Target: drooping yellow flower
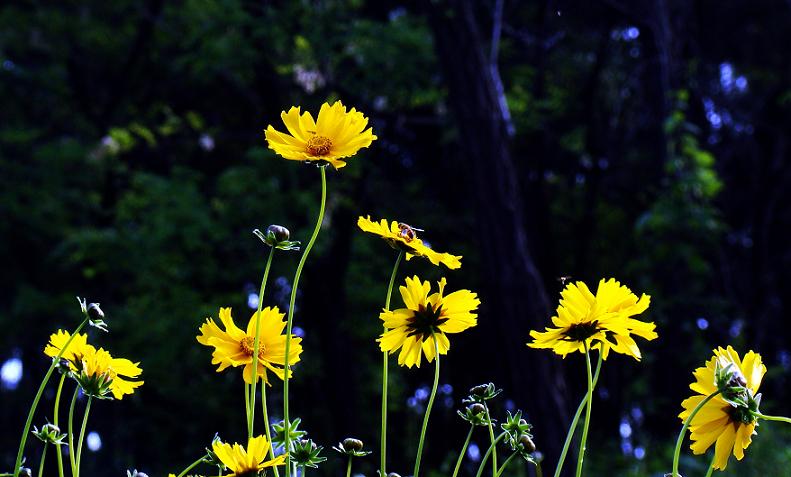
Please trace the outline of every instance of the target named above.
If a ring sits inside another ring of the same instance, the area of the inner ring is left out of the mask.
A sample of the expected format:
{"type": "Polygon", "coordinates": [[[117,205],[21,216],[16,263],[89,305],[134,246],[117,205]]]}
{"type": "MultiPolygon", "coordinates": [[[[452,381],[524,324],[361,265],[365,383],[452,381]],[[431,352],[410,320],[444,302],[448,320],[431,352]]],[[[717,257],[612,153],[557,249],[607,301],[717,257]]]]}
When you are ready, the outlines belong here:
{"type": "MultiPolygon", "coordinates": [[[[123,395],[131,394],[145,382],[142,381],[130,381],[129,378],[138,378],[142,372],[139,363],[134,363],[127,359],[112,357],[110,353],[101,348],[98,349],[87,343],[87,335],[77,333],[60,358],[69,362],[69,366],[75,378],[86,393],[102,398],[107,392],[111,392],[116,399],[122,399],[123,395]]],[[[48,356],[55,358],[71,336],[69,332],[59,329],[56,333],[52,334],[43,352],[48,356]]]]}
{"type": "MultiPolygon", "coordinates": [[[[704,404],[692,420],[689,427],[692,443],[690,447],[694,454],[704,454],[711,445],[715,444],[714,469],[722,470],[726,468],[731,453],[739,460],[743,459],[745,450],[750,444],[758,421],[751,413],[748,407],[729,402],[720,394],[704,404]]],[[[731,364],[731,369],[749,392],[749,400],[754,400],[766,370],[760,355],[752,351],[747,352],[742,360],[730,345],[726,350],[721,347],[714,350],[714,356],[702,367],[695,370],[694,375],[696,381],[689,386],[697,394],[681,402],[684,410],[678,416],[684,422],[695,408],[708,396],[717,391],[715,380],[715,372],[717,368],[724,369],[731,364]]]]}
{"type": "Polygon", "coordinates": [[[477,314],[473,313],[481,303],[476,294],[468,290],[459,290],[444,296],[446,281],[443,277],[438,283],[439,291],[429,295],[431,287],[428,281],[421,281],[418,277],[406,278],[406,285],[400,287],[400,292],[406,307],[392,311],[384,310],[380,315],[386,330],[378,340],[382,351],[393,354],[400,348],[398,364],[406,367],[420,366],[422,354],[430,363],[435,358],[435,341],[440,354],[446,354],[450,346],[447,334],[460,332],[477,325],[477,314]]]}
{"type": "Polygon", "coordinates": [[[347,164],[343,159],[354,155],[362,148],[367,147],[377,138],[372,132],[372,128],[366,129],[369,120],[360,112],[353,108],[348,111],[339,100],[331,105],[327,103],[323,104],[315,121],[309,112],[300,113],[300,107],[293,107],[287,112],[282,112],[281,117],[289,134],[275,130],[270,124],[265,131],[266,139],[270,148],[287,160],[326,162],[338,170],[347,164]]]}
{"type": "MultiPolygon", "coordinates": [[[[217,325],[213,318],[208,318],[199,330],[201,334],[197,338],[198,342],[206,346],[214,347],[212,363],[219,365],[216,372],[220,372],[231,366],[244,366],[243,377],[248,384],[252,384],[253,355],[256,321],[258,312],[253,313],[245,332],[236,326],[231,315],[231,308],[221,308],[219,314],[224,330],[217,325]]],[[[271,371],[282,380],[284,376],[285,350],[286,335],[282,334],[286,325],[283,313],[276,307],[266,307],[261,312],[259,337],[258,364],[258,375],[265,383],[269,383],[267,370],[271,371]]],[[[295,364],[299,362],[302,349],[300,337],[291,337],[289,364],[295,364]]]]}
{"type": "Polygon", "coordinates": [[[546,328],[545,332],[531,331],[530,335],[535,340],[527,345],[534,348],[551,349],[562,357],[577,351],[585,353],[585,349],[599,349],[606,360],[610,350],[641,360],[641,353],[632,335],[639,336],[648,340],[657,338],[654,323],[640,321],[631,317],[646,311],[650,302],[650,296],[643,294],[639,299],[630,289],[613,279],[601,279],[595,296],[583,282],[569,283],[561,293],[561,300],[552,321],[556,328],[546,328]]]}
{"type": "Polygon", "coordinates": [[[406,252],[406,259],[409,260],[414,256],[423,257],[427,258],[432,264],[437,265],[442,264],[451,269],[457,269],[461,267],[461,256],[455,256],[448,253],[444,253],[436,252],[424,244],[422,240],[418,238],[414,229],[406,224],[394,221],[391,221],[389,226],[387,220],[383,219],[377,222],[371,220],[369,216],[364,217],[360,216],[357,223],[359,228],[365,232],[371,233],[382,237],[391,247],[406,252]]]}
{"type": "MultiPolygon", "coordinates": [[[[87,343],[87,334],[78,333],[74,337],[60,358],[69,361],[74,370],[76,370],[74,363],[79,362],[87,349],[93,347],[87,343]]],[[[53,358],[57,356],[72,336],[68,331],[60,330],[52,334],[48,343],[44,349],[45,355],[53,358]]]]}
{"type": "Polygon", "coordinates": [[[223,477],[244,477],[258,475],[258,472],[266,468],[285,464],[284,463],[286,455],[284,454],[267,461],[266,458],[271,444],[267,440],[265,436],[258,436],[250,439],[246,449],[239,444],[233,444],[223,443],[217,440],[212,444],[212,449],[219,459],[231,472],[223,477]]]}

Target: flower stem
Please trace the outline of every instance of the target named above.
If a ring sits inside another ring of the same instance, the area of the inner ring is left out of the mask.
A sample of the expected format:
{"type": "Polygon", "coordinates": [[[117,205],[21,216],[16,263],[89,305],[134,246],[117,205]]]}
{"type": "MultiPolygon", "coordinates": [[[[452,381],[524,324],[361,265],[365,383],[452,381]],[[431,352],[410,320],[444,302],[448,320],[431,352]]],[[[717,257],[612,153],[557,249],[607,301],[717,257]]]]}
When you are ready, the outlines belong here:
{"type": "Polygon", "coordinates": [[[87,423],[91,407],[92,401],[92,396],[89,396],[86,405],[79,437],[79,441],[77,450],[76,463],[77,473],[76,477],[79,477],[81,462],[81,457],[87,423]]]}
{"type": "Polygon", "coordinates": [[[23,430],[13,472],[14,477],[18,477],[25,447],[28,435],[34,415],[44,390],[54,370],[70,343],[79,332],[88,322],[87,314],[84,319],[74,331],[53,360],[38,389],[28,414],[25,426],[23,430]]]}
{"type": "MultiPolygon", "coordinates": [[[[386,477],[386,447],[387,425],[388,384],[388,351],[383,351],[382,378],[382,391],[381,414],[381,431],[380,468],[380,477],[386,477]]],[[[400,251],[393,267],[387,291],[385,303],[385,310],[389,312],[392,292],[398,268],[405,252],[400,251]]]]}
{"type": "Polygon", "coordinates": [[[251,413],[250,404],[250,385],[243,381],[244,387],[244,398],[245,404],[246,420],[248,435],[248,441],[252,433],[252,423],[250,417],[251,413]]]}
{"type": "Polygon", "coordinates": [[[791,424],[791,418],[780,416],[774,416],[764,415],[760,413],[755,412],[753,415],[758,418],[766,420],[773,421],[783,422],[791,424]]]}
{"type": "Polygon", "coordinates": [[[348,459],[346,475],[346,477],[350,477],[351,476],[352,460],[352,456],[350,455],[348,459]]]}
{"type": "MultiPolygon", "coordinates": [[[[53,415],[53,423],[57,428],[59,425],[59,414],[60,400],[62,392],[66,377],[66,374],[62,374],[57,390],[54,406],[53,415]]],[[[63,469],[63,464],[60,443],[55,443],[55,447],[57,454],[58,473],[59,477],[63,477],[64,474],[63,469]]]]}
{"type": "Polygon", "coordinates": [[[421,431],[421,434],[418,447],[414,470],[412,477],[418,477],[427,428],[430,415],[438,387],[440,370],[440,358],[438,346],[438,341],[432,332],[432,339],[434,343],[435,359],[435,375],[432,389],[426,409],[421,431]]]}
{"type": "Polygon", "coordinates": [[[69,457],[72,477],[77,477],[76,462],[75,458],[76,454],[74,444],[73,419],[76,402],[79,392],[80,387],[76,387],[74,392],[69,409],[68,426],[69,457]]]}
{"type": "Polygon", "coordinates": [[[48,443],[44,443],[44,447],[42,453],[40,464],[39,466],[38,477],[43,477],[43,470],[47,451],[48,445],[48,443]]]}
{"type": "Polygon", "coordinates": [[[580,444],[577,467],[576,473],[576,477],[581,477],[582,473],[584,457],[586,450],[586,444],[589,428],[592,408],[593,386],[592,370],[590,358],[590,352],[586,342],[585,344],[585,349],[587,377],[588,387],[586,409],[585,420],[583,426],[583,431],[580,444]]]}
{"type": "Polygon", "coordinates": [[[182,477],[195,467],[204,461],[205,456],[203,456],[198,459],[192,463],[180,473],[179,473],[177,477],[182,477]]]}
{"type": "Polygon", "coordinates": [[[494,477],[500,477],[500,476],[503,472],[512,459],[518,454],[518,451],[515,451],[504,461],[502,465],[497,472],[494,477]]]}
{"type": "MultiPolygon", "coordinates": [[[[569,428],[559,460],[555,470],[554,477],[559,477],[561,473],[563,465],[580,418],[584,409],[586,408],[588,397],[587,392],[579,404],[579,405],[569,428]]],[[[593,386],[596,386],[600,373],[603,360],[602,354],[600,352],[597,366],[593,380],[593,386]]]]}
{"type": "MultiPolygon", "coordinates": [[[[265,432],[267,440],[270,444],[269,449],[269,454],[271,459],[275,459],[274,450],[274,445],[272,445],[271,433],[270,428],[270,424],[268,416],[268,409],[266,395],[266,384],[263,384],[261,390],[261,395],[262,409],[263,417],[265,425],[265,432]]],[[[275,477],[279,477],[279,472],[277,466],[273,466],[272,469],[274,473],[275,477]]],[[[304,477],[304,467],[303,469],[303,477],[304,477]]]]}
{"type": "Polygon", "coordinates": [[[495,439],[494,434],[493,425],[488,406],[485,400],[483,403],[485,410],[488,423],[488,429],[490,438],[490,442],[492,446],[492,476],[494,477],[497,473],[497,450],[494,444],[495,439]]]}
{"type": "Polygon", "coordinates": [[[255,334],[253,350],[252,375],[252,380],[250,396],[250,408],[248,428],[248,440],[252,438],[254,426],[255,407],[257,394],[258,369],[259,359],[260,329],[260,325],[262,306],[264,294],[274,253],[276,247],[271,247],[266,264],[259,292],[256,317],[255,334]]]}
{"type": "Polygon", "coordinates": [[[473,431],[475,426],[471,425],[465,441],[463,445],[453,472],[452,477],[456,477],[459,471],[468,446],[470,442],[473,431]]]}
{"type": "Polygon", "coordinates": [[[541,464],[539,461],[535,461],[537,462],[534,462],[535,467],[536,477],[543,477],[543,473],[542,469],[541,464]]]}
{"type": "Polygon", "coordinates": [[[499,435],[489,447],[483,457],[479,466],[479,468],[476,474],[476,477],[481,477],[483,470],[488,459],[491,454],[494,447],[506,436],[505,431],[499,435]]]}
{"type": "Polygon", "coordinates": [[[286,462],[285,460],[286,477],[290,477],[291,472],[290,455],[290,442],[289,397],[289,391],[290,371],[289,367],[291,334],[292,330],[295,307],[296,296],[303,267],[319,233],[323,220],[325,210],[327,190],[326,177],[326,166],[320,166],[321,180],[322,186],[320,208],[315,227],[310,239],[304,250],[297,267],[291,292],[288,313],[285,347],[284,365],[283,402],[284,410],[283,415],[285,426],[286,462]]]}
{"type": "Polygon", "coordinates": [[[675,448],[672,472],[671,477],[680,477],[678,471],[680,452],[684,437],[689,426],[700,409],[708,402],[721,393],[719,389],[701,401],[693,410],[685,421],[677,439],[675,448]]]}
{"type": "Polygon", "coordinates": [[[714,456],[713,456],[705,477],[711,477],[713,473],[716,455],[714,456]]]}

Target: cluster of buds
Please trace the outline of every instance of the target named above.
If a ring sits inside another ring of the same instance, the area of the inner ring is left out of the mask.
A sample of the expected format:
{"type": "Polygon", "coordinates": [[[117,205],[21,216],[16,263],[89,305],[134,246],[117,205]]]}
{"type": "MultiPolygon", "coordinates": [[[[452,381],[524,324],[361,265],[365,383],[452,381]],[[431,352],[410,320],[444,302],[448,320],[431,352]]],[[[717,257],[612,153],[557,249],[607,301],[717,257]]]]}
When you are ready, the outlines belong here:
{"type": "Polygon", "coordinates": [[[512,414],[509,410],[506,421],[500,426],[506,434],[506,441],[513,451],[519,452],[520,456],[529,462],[536,463],[540,460],[540,455],[536,451],[536,447],[532,439],[533,435],[529,432],[533,427],[522,416],[522,411],[519,410],[512,414]]]}
{"type": "Polygon", "coordinates": [[[352,457],[362,457],[371,454],[371,451],[367,451],[363,450],[364,445],[362,441],[358,439],[354,438],[346,438],[336,446],[333,447],[334,450],[342,454],[352,457]]]}
{"type": "Polygon", "coordinates": [[[290,454],[292,461],[299,467],[303,467],[318,468],[318,464],[327,460],[325,457],[319,456],[324,447],[318,445],[311,439],[301,439],[294,444],[290,454]]]}
{"type": "Polygon", "coordinates": [[[66,437],[66,434],[62,433],[58,427],[53,424],[47,423],[39,430],[34,426],[32,433],[33,435],[46,444],[61,445],[66,437]]]}
{"type": "Polygon", "coordinates": [[[290,241],[290,231],[285,227],[273,224],[267,227],[266,232],[262,232],[258,229],[253,230],[253,234],[255,235],[267,245],[284,251],[299,250],[300,248],[300,241],[290,241]]]}

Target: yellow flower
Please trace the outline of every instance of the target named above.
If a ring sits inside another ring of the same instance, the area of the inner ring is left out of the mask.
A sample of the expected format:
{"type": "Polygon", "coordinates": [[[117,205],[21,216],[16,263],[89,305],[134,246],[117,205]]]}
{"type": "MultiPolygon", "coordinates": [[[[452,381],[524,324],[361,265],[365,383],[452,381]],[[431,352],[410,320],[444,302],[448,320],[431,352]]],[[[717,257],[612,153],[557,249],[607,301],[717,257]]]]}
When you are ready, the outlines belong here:
{"type": "Polygon", "coordinates": [[[258,472],[266,468],[281,465],[283,465],[286,457],[285,454],[270,460],[266,461],[267,453],[269,451],[270,445],[265,436],[258,436],[250,439],[246,449],[239,444],[233,444],[223,443],[218,440],[212,444],[212,450],[220,460],[231,472],[223,477],[240,477],[257,475],[258,472]]]}
{"type": "Polygon", "coordinates": [[[265,136],[270,148],[283,157],[290,160],[326,162],[339,169],[347,165],[343,158],[354,156],[361,148],[367,147],[377,138],[372,132],[372,128],[365,129],[368,124],[368,118],[353,108],[348,112],[339,100],[331,105],[326,102],[322,105],[316,121],[309,112],[300,113],[300,107],[293,107],[287,112],[281,112],[281,118],[290,134],[279,132],[269,125],[265,131],[265,136]]]}
{"type": "MultiPolygon", "coordinates": [[[[225,330],[221,329],[212,318],[207,318],[205,323],[200,327],[200,334],[197,338],[198,342],[206,346],[214,347],[212,363],[219,365],[217,372],[221,372],[229,366],[244,366],[243,377],[248,384],[252,384],[253,353],[257,312],[251,316],[245,332],[236,326],[231,315],[231,308],[220,308],[219,316],[225,330]]],[[[267,370],[271,371],[280,379],[284,378],[285,347],[286,335],[282,333],[286,325],[283,313],[276,307],[266,307],[261,312],[259,338],[258,375],[265,383],[269,383],[267,370]]],[[[302,350],[301,338],[292,336],[290,348],[289,364],[295,364],[299,361],[302,350]]]]}
{"type": "Polygon", "coordinates": [[[417,237],[414,229],[408,225],[394,221],[390,222],[389,227],[387,220],[383,219],[377,222],[371,220],[370,216],[364,217],[360,216],[357,223],[359,228],[365,232],[371,233],[382,237],[391,247],[406,252],[406,259],[409,260],[414,256],[423,257],[427,258],[432,264],[437,265],[441,263],[450,269],[457,269],[461,267],[461,256],[455,256],[448,253],[442,253],[436,252],[424,244],[422,240],[417,237]]]}
{"type": "MultiPolygon", "coordinates": [[[[75,378],[86,393],[98,397],[103,397],[110,391],[115,399],[122,399],[124,395],[131,394],[145,382],[142,381],[131,381],[127,378],[138,378],[142,372],[139,363],[134,363],[127,359],[117,358],[112,357],[110,353],[101,348],[98,349],[87,343],[87,334],[77,334],[60,357],[67,360],[75,378]]],[[[44,351],[47,356],[56,357],[71,336],[67,331],[60,330],[52,335],[44,351]]]]}
{"type": "MultiPolygon", "coordinates": [[[[749,446],[757,424],[756,418],[750,413],[749,408],[726,401],[721,394],[704,404],[692,420],[689,427],[692,442],[691,449],[694,454],[704,454],[711,445],[715,444],[714,469],[723,470],[727,467],[728,460],[731,453],[739,460],[743,459],[745,449],[749,446]]],[[[694,372],[695,382],[689,386],[697,394],[681,402],[684,410],[678,415],[682,422],[686,421],[695,407],[708,396],[717,391],[715,380],[715,369],[723,369],[730,365],[732,370],[739,378],[743,378],[752,400],[756,395],[766,370],[759,354],[752,351],[747,352],[742,360],[732,347],[728,346],[727,350],[720,347],[714,351],[714,356],[707,362],[705,367],[700,367],[694,372]]]]}
{"type": "Polygon", "coordinates": [[[378,340],[382,351],[392,354],[401,349],[398,359],[398,365],[420,366],[421,357],[424,353],[429,363],[435,358],[435,341],[440,354],[446,354],[451,345],[446,334],[460,332],[477,325],[477,314],[473,313],[481,303],[476,294],[468,290],[459,290],[445,296],[444,291],[446,281],[444,277],[438,282],[439,291],[429,295],[431,287],[428,281],[423,282],[417,276],[406,279],[406,286],[401,286],[400,291],[406,308],[391,311],[385,310],[380,314],[386,330],[378,340]]]}
{"type": "Polygon", "coordinates": [[[650,340],[657,338],[654,323],[640,321],[631,317],[641,313],[649,307],[650,297],[644,294],[639,298],[627,288],[614,279],[607,280],[601,279],[595,296],[583,282],[569,283],[562,292],[560,302],[552,321],[556,328],[546,328],[545,332],[531,331],[530,335],[535,340],[527,345],[534,348],[552,349],[556,353],[565,356],[576,351],[585,353],[585,349],[600,349],[605,360],[611,350],[641,360],[640,350],[631,335],[635,335],[650,340]]]}

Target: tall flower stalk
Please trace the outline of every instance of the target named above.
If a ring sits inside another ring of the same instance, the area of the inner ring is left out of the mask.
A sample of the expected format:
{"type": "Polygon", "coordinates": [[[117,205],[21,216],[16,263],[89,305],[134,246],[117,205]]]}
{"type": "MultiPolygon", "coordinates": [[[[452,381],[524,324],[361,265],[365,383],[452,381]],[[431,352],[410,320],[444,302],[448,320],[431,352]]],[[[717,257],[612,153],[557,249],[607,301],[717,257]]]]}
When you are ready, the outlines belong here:
{"type": "Polygon", "coordinates": [[[583,465],[590,422],[591,417],[593,392],[594,387],[593,382],[592,369],[590,357],[590,352],[586,343],[585,348],[587,379],[588,389],[586,399],[586,411],[579,451],[576,473],[576,477],[580,477],[582,474],[583,465]]]}
{"type": "Polygon", "coordinates": [[[418,477],[419,473],[423,449],[428,424],[430,415],[436,395],[439,383],[440,365],[440,357],[437,339],[432,335],[432,340],[434,344],[435,356],[435,371],[434,380],[431,393],[428,401],[422,426],[414,468],[413,477],[418,477]]]}
{"type": "MultiPolygon", "coordinates": [[[[289,384],[290,378],[289,359],[293,318],[295,307],[296,296],[302,271],[308,256],[315,242],[320,230],[323,221],[326,203],[327,190],[326,175],[326,164],[319,167],[321,178],[321,195],[320,208],[315,227],[310,239],[307,244],[301,257],[296,270],[291,292],[286,329],[285,353],[284,370],[285,368],[283,391],[283,414],[285,423],[289,424],[289,384]]],[[[291,473],[290,455],[286,454],[285,476],[290,477],[291,473]]],[[[290,438],[287,425],[285,440],[287,446],[286,451],[290,451],[290,438]]]]}
{"type": "MultiPolygon", "coordinates": [[[[383,350],[382,373],[382,390],[381,413],[381,438],[380,461],[380,476],[386,476],[386,456],[387,418],[388,396],[388,352],[383,350]]],[[[400,251],[393,267],[387,291],[384,310],[389,311],[393,287],[399,266],[403,258],[404,252],[400,251]]]]}
{"type": "MultiPolygon", "coordinates": [[[[259,355],[260,337],[260,324],[262,313],[263,300],[273,257],[275,249],[275,247],[271,247],[265,267],[264,272],[259,291],[256,317],[255,332],[252,361],[252,382],[249,395],[250,395],[248,423],[248,440],[252,439],[253,433],[257,391],[259,355]]],[[[267,433],[267,440],[271,442],[271,436],[269,435],[268,422],[265,422],[267,433]]],[[[267,386],[264,382],[263,387],[267,386]]]]}

